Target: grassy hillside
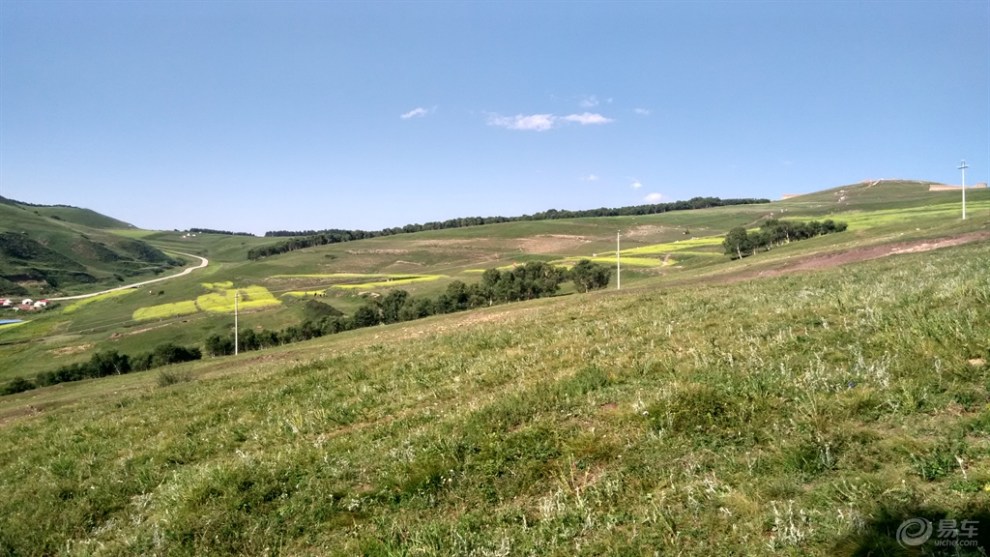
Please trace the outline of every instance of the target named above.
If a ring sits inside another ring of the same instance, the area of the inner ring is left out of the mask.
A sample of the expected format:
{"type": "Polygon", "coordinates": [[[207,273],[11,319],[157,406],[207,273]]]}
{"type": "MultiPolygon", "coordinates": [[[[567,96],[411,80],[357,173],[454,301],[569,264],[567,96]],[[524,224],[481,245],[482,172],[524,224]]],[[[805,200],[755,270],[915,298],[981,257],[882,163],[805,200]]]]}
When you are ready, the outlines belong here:
{"type": "Polygon", "coordinates": [[[169,371],[91,381],[0,399],[0,491],[0,551],[16,554],[190,554],[545,555],[740,554],[840,555],[901,554],[894,533],[906,518],[980,520],[983,544],[990,505],[990,345],[990,246],[986,242],[932,252],[898,255],[856,265],[728,285],[652,288],[563,297],[348,333],[290,347],[176,367],[169,371]]]}
{"type": "MultiPolygon", "coordinates": [[[[985,230],[990,214],[990,191],[970,195],[970,220],[959,222],[957,196],[951,192],[933,194],[913,183],[884,183],[853,185],[786,201],[633,217],[610,217],[510,223],[401,235],[307,249],[249,262],[245,256],[250,248],[282,240],[239,236],[129,230],[112,230],[114,234],[140,240],[165,250],[209,256],[210,266],[184,277],[114,297],[95,299],[78,308],[68,304],[17,327],[0,328],[0,382],[16,376],[30,377],[57,366],[87,360],[93,351],[113,348],[133,355],[165,342],[200,345],[209,334],[230,332],[234,321],[231,311],[211,311],[208,297],[224,293],[216,285],[229,283],[236,289],[263,288],[277,302],[242,313],[241,327],[279,329],[301,322],[306,301],[315,297],[348,314],[364,303],[363,295],[399,287],[417,295],[437,296],[451,281],[476,282],[484,269],[538,260],[568,264],[583,256],[613,264],[616,230],[622,230],[623,285],[661,287],[778,271],[816,254],[985,230]],[[847,232],[799,242],[734,263],[721,254],[721,235],[734,226],[756,227],[768,217],[803,219],[837,218],[851,223],[847,232]],[[886,200],[878,210],[877,198],[886,200]]],[[[564,294],[573,291],[565,284],[564,294]]]]}
{"type": "Polygon", "coordinates": [[[26,294],[51,296],[60,293],[74,293],[80,290],[96,290],[101,287],[116,286],[135,277],[151,276],[182,263],[140,239],[124,237],[110,232],[111,228],[130,227],[130,225],[85,209],[61,206],[32,206],[4,199],[0,206],[0,295],[26,294]]]}

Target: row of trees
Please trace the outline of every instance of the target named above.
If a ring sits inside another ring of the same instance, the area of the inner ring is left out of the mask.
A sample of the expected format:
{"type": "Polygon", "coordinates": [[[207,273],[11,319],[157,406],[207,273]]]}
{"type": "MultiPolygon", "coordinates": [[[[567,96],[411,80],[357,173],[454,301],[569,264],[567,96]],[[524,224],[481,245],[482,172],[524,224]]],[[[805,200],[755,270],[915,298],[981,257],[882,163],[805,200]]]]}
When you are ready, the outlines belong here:
{"type": "MultiPolygon", "coordinates": [[[[413,296],[403,290],[392,290],[382,298],[370,298],[348,318],[327,304],[314,300],[307,302],[306,313],[308,318],[298,326],[291,326],[279,331],[261,330],[246,330],[240,332],[238,349],[246,351],[261,349],[366,327],[413,320],[435,315],[453,313],[479,307],[550,296],[556,293],[564,281],[572,279],[580,292],[607,287],[611,276],[611,268],[583,259],[569,271],[543,262],[532,262],[506,270],[490,269],[483,274],[481,282],[469,285],[459,281],[451,282],[443,293],[435,297],[413,296]]],[[[211,335],[206,341],[205,352],[215,356],[232,354],[234,350],[233,335],[211,335]]]]}
{"type": "Polygon", "coordinates": [[[748,232],[744,227],[737,227],[730,230],[723,241],[723,247],[726,254],[736,259],[756,254],[760,250],[768,251],[774,247],[796,241],[847,230],[847,223],[830,220],[803,222],[772,219],[763,223],[758,231],[748,232]]]}
{"type": "Polygon", "coordinates": [[[243,232],[237,232],[205,228],[190,228],[189,232],[195,233],[208,234],[227,235],[240,236],[247,236],[254,237],[255,235],[251,233],[243,232]]]}
{"type": "MultiPolygon", "coordinates": [[[[506,270],[490,269],[483,274],[481,282],[469,285],[459,281],[451,282],[443,293],[435,297],[413,296],[403,290],[391,290],[385,297],[369,298],[349,318],[328,304],[315,300],[307,301],[304,311],[304,322],[276,331],[247,329],[239,332],[238,347],[240,351],[252,351],[307,340],[354,329],[418,319],[434,315],[458,312],[473,308],[550,296],[558,292],[560,284],[571,279],[579,292],[604,288],[608,285],[611,275],[610,267],[583,260],[568,270],[542,262],[532,262],[506,270]]],[[[171,364],[201,359],[203,351],[196,347],[188,348],[169,343],[157,347],[151,352],[130,356],[113,350],[95,353],[88,362],[66,365],[55,370],[38,374],[34,381],[22,378],[15,379],[0,387],[0,396],[60,383],[147,370],[171,364]]],[[[205,340],[204,352],[212,356],[234,354],[233,334],[213,334],[205,340]]]]}
{"type": "Polygon", "coordinates": [[[265,237],[293,237],[292,239],[281,243],[253,248],[247,253],[250,260],[305,248],[364,239],[430,230],[438,230],[517,221],[530,221],[592,217],[658,214],[667,212],[698,209],[721,206],[762,203],[769,203],[768,199],[722,199],[715,197],[696,197],[689,200],[615,208],[604,208],[574,211],[553,209],[533,214],[514,217],[470,217],[408,225],[371,231],[336,229],[296,231],[283,230],[266,232],[265,237]]]}
{"type": "Polygon", "coordinates": [[[88,362],[65,365],[54,370],[39,373],[33,381],[25,378],[14,379],[0,388],[0,396],[30,390],[34,388],[87,379],[143,371],[175,363],[197,360],[203,356],[199,347],[185,347],[170,343],[157,346],[153,351],[131,356],[113,350],[94,353],[88,362]]]}

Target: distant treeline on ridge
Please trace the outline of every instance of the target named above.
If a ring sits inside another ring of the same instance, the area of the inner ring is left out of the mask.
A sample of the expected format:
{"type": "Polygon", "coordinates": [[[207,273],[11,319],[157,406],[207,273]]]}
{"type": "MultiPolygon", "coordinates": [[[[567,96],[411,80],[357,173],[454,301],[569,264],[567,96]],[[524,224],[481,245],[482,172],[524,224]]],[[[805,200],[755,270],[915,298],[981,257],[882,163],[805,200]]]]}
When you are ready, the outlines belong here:
{"type": "Polygon", "coordinates": [[[768,199],[747,198],[735,199],[722,199],[715,197],[696,197],[689,200],[615,208],[602,208],[586,210],[559,210],[553,209],[533,214],[514,217],[466,217],[422,224],[413,224],[373,231],[336,229],[299,231],[270,231],[265,233],[265,237],[292,237],[292,239],[276,244],[251,248],[248,253],[248,259],[255,259],[310,247],[378,237],[432,230],[440,230],[509,222],[595,217],[626,216],[657,214],[675,211],[699,209],[722,206],[769,203],[768,199]]]}
{"type": "Polygon", "coordinates": [[[191,228],[187,231],[194,233],[209,234],[223,235],[244,236],[249,236],[254,237],[255,235],[251,233],[245,232],[237,232],[204,228],[191,228]]]}

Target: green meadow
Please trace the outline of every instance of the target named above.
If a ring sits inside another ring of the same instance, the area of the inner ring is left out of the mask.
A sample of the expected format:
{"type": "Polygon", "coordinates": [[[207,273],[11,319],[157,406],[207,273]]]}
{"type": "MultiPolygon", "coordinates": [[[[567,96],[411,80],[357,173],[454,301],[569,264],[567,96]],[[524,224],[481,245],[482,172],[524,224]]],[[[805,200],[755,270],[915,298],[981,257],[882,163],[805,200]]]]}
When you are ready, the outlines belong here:
{"type": "Polygon", "coordinates": [[[733,284],[658,289],[651,286],[529,302],[349,333],[242,356],[175,366],[182,381],[163,387],[157,372],[90,381],[6,397],[0,403],[6,422],[0,429],[0,547],[13,554],[299,554],[434,555],[509,554],[576,555],[676,553],[686,555],[743,554],[840,555],[898,553],[894,532],[899,521],[928,512],[960,520],[977,516],[990,505],[990,346],[986,332],[990,319],[990,245],[983,243],[925,253],[901,255],[836,269],[733,284]],[[17,413],[28,405],[42,416],[17,413]]]}
{"type": "Polygon", "coordinates": [[[84,360],[100,349],[137,354],[167,342],[200,347],[207,336],[231,331],[236,292],[241,329],[279,329],[300,323],[313,296],[349,315],[373,295],[400,288],[414,295],[437,296],[453,281],[476,282],[484,270],[540,261],[571,265],[583,257],[613,264],[616,229],[622,232],[623,289],[577,295],[568,283],[556,297],[347,332],[291,345],[131,374],[57,385],[0,398],[0,555],[134,555],[604,555],[898,555],[896,529],[908,517],[990,520],[990,253],[990,192],[972,192],[967,221],[960,221],[956,193],[927,191],[927,182],[882,182],[847,186],[777,202],[644,216],[526,221],[394,236],[316,247],[249,262],[246,250],[280,239],[107,229],[165,250],[208,256],[211,265],[174,280],[56,305],[17,326],[0,327],[0,383],[84,360]],[[736,262],[721,254],[721,237],[732,227],[756,228],[767,218],[842,220],[848,231],[796,242],[736,262]],[[930,249],[949,238],[969,239],[964,245],[930,249]]]}

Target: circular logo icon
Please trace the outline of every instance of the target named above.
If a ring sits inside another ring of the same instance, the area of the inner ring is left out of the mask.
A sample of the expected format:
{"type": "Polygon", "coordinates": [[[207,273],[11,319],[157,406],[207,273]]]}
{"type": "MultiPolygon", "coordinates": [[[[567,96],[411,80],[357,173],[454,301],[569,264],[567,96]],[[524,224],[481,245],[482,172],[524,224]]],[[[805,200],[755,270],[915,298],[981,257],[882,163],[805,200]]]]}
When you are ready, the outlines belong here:
{"type": "Polygon", "coordinates": [[[912,518],[902,522],[896,533],[896,537],[899,544],[903,547],[914,547],[922,545],[929,540],[933,532],[933,526],[931,522],[924,518],[912,518]]]}

